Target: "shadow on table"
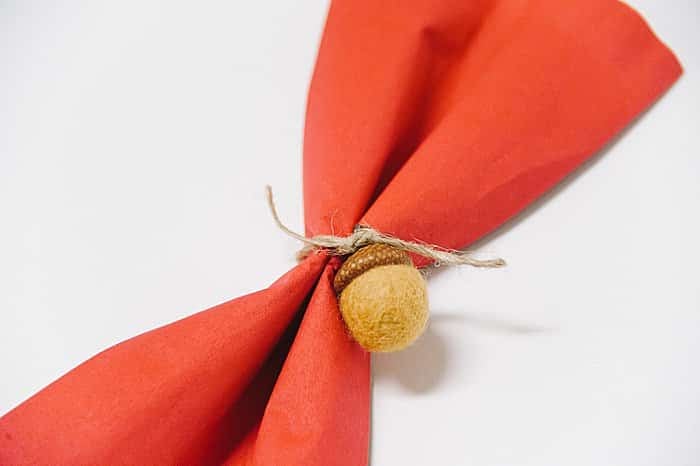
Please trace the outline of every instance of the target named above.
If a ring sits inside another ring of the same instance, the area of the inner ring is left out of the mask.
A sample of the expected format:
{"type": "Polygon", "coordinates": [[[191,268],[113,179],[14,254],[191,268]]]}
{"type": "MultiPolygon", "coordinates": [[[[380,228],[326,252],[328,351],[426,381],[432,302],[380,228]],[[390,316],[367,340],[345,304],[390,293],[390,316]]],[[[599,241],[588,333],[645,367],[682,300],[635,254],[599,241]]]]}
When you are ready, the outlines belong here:
{"type": "MultiPolygon", "coordinates": [[[[432,316],[428,327],[425,332],[413,345],[402,351],[391,353],[377,353],[372,356],[372,372],[374,381],[389,379],[393,379],[399,382],[408,391],[418,394],[427,392],[437,386],[444,380],[450,366],[450,348],[447,341],[440,331],[447,325],[461,325],[484,331],[523,336],[540,334],[551,332],[548,328],[535,325],[508,321],[483,314],[462,312],[444,313],[437,312],[432,316]]],[[[471,350],[467,356],[471,358],[471,350]]],[[[462,352],[465,345],[461,344],[462,352]]]]}

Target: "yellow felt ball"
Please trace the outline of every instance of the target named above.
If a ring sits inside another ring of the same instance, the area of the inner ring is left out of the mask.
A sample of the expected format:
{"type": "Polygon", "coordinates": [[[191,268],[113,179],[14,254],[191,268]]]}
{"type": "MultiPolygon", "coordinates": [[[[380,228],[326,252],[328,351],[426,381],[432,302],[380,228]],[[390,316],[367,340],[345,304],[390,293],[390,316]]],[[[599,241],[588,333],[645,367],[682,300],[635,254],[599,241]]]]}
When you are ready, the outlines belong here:
{"type": "Polygon", "coordinates": [[[343,290],[340,296],[340,312],[352,336],[362,347],[371,352],[387,352],[401,350],[413,343],[422,334],[428,319],[428,300],[425,280],[418,270],[411,265],[385,265],[371,268],[352,280],[343,290]]]}

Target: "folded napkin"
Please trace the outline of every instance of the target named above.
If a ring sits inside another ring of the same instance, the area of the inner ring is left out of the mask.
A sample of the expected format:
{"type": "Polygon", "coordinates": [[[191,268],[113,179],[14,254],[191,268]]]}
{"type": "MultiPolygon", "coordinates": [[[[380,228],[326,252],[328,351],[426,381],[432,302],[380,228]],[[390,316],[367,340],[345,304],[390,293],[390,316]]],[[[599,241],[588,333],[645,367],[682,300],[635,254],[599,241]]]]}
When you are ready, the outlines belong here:
{"type": "MultiPolygon", "coordinates": [[[[598,151],[649,106],[681,75],[681,66],[635,11],[615,0],[332,0],[309,93],[303,166],[306,233],[346,235],[359,223],[406,240],[419,240],[449,248],[462,248],[493,230],[537,198],[598,151]]],[[[340,260],[315,253],[266,289],[222,304],[123,342],[93,357],[0,418],[0,465],[358,465],[367,464],[370,426],[370,357],[346,333],[331,282],[340,260]]],[[[426,265],[426,259],[415,258],[416,265],[426,265]]]]}

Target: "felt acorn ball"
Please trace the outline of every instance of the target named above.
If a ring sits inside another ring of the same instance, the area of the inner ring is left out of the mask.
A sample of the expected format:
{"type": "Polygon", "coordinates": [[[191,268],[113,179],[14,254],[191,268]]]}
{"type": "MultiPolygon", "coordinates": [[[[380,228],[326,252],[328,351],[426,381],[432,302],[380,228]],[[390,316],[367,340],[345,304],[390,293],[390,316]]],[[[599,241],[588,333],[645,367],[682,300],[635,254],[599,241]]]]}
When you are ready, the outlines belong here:
{"type": "Polygon", "coordinates": [[[374,244],[365,247],[352,254],[343,264],[335,276],[334,287],[339,296],[339,304],[342,317],[352,337],[366,350],[372,352],[388,352],[401,350],[412,344],[424,331],[428,318],[428,305],[426,283],[420,272],[414,267],[408,254],[404,251],[382,244],[374,244]]]}

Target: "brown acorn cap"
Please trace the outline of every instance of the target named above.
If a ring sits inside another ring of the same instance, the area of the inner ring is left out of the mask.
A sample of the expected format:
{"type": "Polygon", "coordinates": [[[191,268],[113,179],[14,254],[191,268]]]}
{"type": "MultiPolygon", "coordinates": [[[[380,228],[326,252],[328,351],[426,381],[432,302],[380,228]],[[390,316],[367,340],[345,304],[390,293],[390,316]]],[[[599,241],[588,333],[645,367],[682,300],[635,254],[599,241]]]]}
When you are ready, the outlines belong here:
{"type": "Polygon", "coordinates": [[[351,255],[342,265],[336,274],[334,280],[334,289],[339,295],[345,287],[353,280],[367,271],[377,266],[390,265],[400,265],[398,264],[413,265],[410,256],[405,251],[383,244],[372,244],[362,248],[351,255]]]}

